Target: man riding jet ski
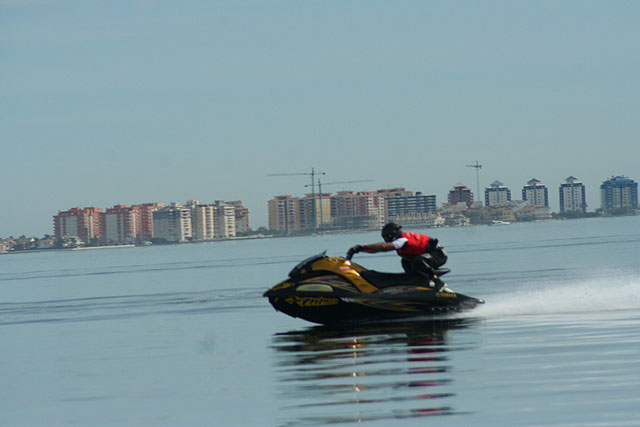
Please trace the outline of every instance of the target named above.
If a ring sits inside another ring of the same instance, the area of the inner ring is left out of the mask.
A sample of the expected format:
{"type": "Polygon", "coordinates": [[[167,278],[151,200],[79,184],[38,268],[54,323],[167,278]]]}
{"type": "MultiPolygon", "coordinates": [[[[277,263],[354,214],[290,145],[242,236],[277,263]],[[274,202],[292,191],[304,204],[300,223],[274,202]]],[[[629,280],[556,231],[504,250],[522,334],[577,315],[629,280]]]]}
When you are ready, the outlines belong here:
{"type": "MultiPolygon", "coordinates": [[[[354,254],[361,252],[374,253],[396,250],[397,254],[402,257],[401,264],[406,273],[419,274],[434,284],[437,291],[443,290],[445,284],[438,276],[435,271],[445,264],[448,258],[444,248],[438,245],[438,239],[421,234],[410,232],[404,232],[401,226],[392,222],[390,222],[383,227],[381,234],[384,242],[365,245],[358,245],[351,247],[347,253],[347,259],[351,259],[354,254]]],[[[442,275],[450,270],[441,268],[442,275]]]]}
{"type": "Polygon", "coordinates": [[[346,257],[330,257],[324,252],[305,259],[292,269],[287,278],[274,286],[263,294],[275,309],[293,317],[297,317],[316,323],[328,324],[402,318],[462,311],[472,309],[485,301],[458,293],[448,288],[439,277],[451,270],[437,268],[446,262],[447,256],[443,249],[437,246],[437,240],[414,233],[403,233],[400,227],[394,224],[383,230],[384,243],[352,247],[346,257]],[[402,257],[406,273],[386,273],[368,269],[353,262],[348,258],[360,251],[375,252],[395,249],[402,257]]]}

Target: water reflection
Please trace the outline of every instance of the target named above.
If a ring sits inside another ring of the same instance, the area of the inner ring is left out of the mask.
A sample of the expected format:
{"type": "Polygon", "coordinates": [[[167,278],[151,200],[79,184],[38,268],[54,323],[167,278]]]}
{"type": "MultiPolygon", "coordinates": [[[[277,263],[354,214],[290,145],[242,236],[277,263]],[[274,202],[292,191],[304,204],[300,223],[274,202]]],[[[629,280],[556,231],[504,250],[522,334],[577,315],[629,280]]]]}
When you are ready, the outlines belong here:
{"type": "Polygon", "coordinates": [[[318,326],[274,335],[272,346],[276,354],[279,398],[282,402],[283,426],[317,425],[427,416],[458,414],[462,412],[453,406],[455,393],[450,374],[450,352],[461,348],[453,348],[448,342],[448,331],[467,328],[473,321],[466,319],[448,319],[377,324],[343,327],[318,326]]]}

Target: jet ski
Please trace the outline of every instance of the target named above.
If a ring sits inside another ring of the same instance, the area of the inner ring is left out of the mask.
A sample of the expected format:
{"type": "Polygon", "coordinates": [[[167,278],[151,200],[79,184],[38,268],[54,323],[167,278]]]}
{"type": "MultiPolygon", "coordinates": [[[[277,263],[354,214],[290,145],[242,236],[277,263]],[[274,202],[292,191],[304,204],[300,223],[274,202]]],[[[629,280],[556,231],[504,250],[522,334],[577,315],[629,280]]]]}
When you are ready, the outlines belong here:
{"type": "MultiPolygon", "coordinates": [[[[322,324],[401,318],[457,312],[472,309],[478,305],[483,304],[484,300],[457,293],[449,289],[446,285],[437,291],[434,283],[422,275],[407,273],[385,273],[367,269],[344,257],[328,257],[325,251],[304,260],[292,269],[287,278],[270,289],[263,294],[277,311],[312,322],[322,324]]],[[[439,269],[434,272],[440,276],[449,273],[449,269],[439,269]]]]}

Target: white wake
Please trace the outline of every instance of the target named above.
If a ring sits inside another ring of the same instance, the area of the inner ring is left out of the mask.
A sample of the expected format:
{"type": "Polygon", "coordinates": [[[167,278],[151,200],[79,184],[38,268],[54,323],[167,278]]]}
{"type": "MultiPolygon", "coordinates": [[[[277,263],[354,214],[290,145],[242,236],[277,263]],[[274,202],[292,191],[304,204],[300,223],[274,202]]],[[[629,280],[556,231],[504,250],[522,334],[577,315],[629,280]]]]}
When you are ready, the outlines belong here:
{"type": "Polygon", "coordinates": [[[486,304],[473,310],[473,314],[482,317],[521,315],[582,313],[631,310],[640,310],[640,277],[633,275],[619,275],[615,277],[600,276],[594,279],[578,279],[573,282],[546,283],[542,286],[533,284],[526,290],[521,288],[513,293],[495,294],[487,298],[486,304]]]}

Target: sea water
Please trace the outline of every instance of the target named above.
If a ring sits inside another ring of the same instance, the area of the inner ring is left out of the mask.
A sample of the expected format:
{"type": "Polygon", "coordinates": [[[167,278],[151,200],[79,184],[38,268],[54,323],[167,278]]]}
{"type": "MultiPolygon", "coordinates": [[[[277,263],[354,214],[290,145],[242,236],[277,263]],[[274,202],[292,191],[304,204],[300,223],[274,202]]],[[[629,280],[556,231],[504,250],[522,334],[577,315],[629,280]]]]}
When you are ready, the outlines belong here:
{"type": "MultiPolygon", "coordinates": [[[[458,228],[417,230],[437,237],[449,252],[447,283],[455,291],[486,299],[485,305],[469,313],[439,319],[425,318],[356,327],[322,327],[275,312],[261,294],[284,277],[299,260],[327,249],[329,255],[343,255],[351,245],[379,241],[378,232],[99,250],[41,252],[0,256],[0,425],[182,426],[187,425],[307,426],[362,423],[367,425],[640,426],[640,216],[458,228]]],[[[399,260],[394,253],[356,255],[355,262],[380,271],[401,271],[399,260]]]]}

